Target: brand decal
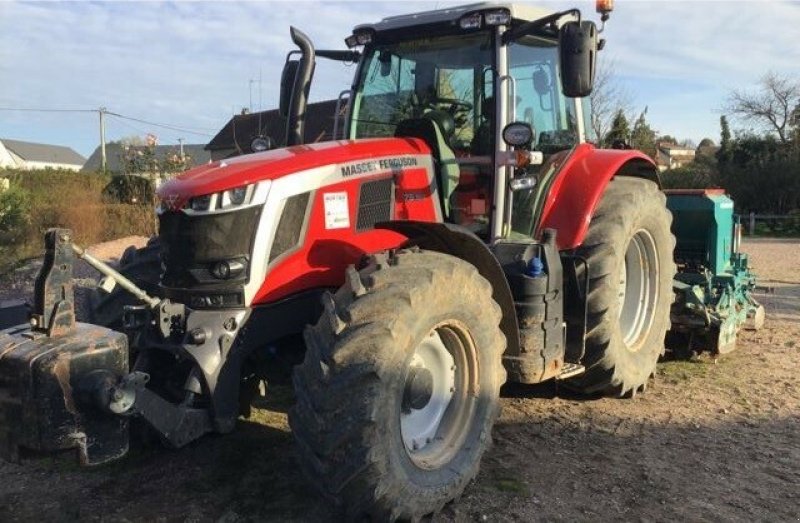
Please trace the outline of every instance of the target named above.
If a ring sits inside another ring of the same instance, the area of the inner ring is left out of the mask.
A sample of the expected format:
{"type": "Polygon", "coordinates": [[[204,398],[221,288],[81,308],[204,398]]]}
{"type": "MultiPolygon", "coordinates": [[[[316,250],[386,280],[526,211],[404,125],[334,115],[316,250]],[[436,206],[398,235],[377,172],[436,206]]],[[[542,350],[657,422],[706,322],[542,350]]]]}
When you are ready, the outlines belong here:
{"type": "Polygon", "coordinates": [[[171,193],[161,198],[162,206],[165,210],[174,211],[180,210],[184,206],[185,200],[180,197],[179,194],[171,193]]]}
{"type": "Polygon", "coordinates": [[[345,177],[362,174],[366,174],[374,172],[413,166],[419,165],[417,159],[412,157],[398,157],[394,158],[389,158],[378,160],[372,160],[340,166],[342,176],[345,177]]]}

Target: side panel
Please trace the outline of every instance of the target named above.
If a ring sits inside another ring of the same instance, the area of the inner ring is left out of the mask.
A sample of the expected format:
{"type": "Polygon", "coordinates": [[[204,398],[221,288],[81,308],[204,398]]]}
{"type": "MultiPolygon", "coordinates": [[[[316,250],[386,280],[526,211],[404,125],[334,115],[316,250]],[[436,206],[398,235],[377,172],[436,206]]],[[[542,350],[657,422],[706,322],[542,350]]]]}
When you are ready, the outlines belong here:
{"type": "MultiPolygon", "coordinates": [[[[349,164],[341,164],[299,173],[273,182],[273,188],[266,206],[278,209],[283,199],[292,194],[309,191],[312,196],[300,247],[266,266],[265,277],[255,279],[254,283],[263,282],[254,294],[253,305],[271,303],[297,293],[313,289],[339,287],[344,281],[345,270],[349,264],[357,264],[364,255],[398,247],[406,241],[406,236],[394,231],[360,226],[359,222],[370,210],[360,208],[365,184],[384,181],[391,186],[391,195],[384,194],[391,209],[388,218],[392,220],[413,220],[429,222],[441,222],[441,215],[430,156],[418,155],[411,166],[378,168],[366,176],[342,176],[349,164]]],[[[280,211],[263,213],[271,223],[262,223],[259,232],[264,238],[261,245],[268,246],[274,244],[269,232],[274,233],[280,211]]],[[[256,259],[265,259],[270,253],[257,249],[256,259]]],[[[381,160],[374,160],[375,165],[380,165],[381,160]]]]}
{"type": "Polygon", "coordinates": [[[585,143],[577,146],[565,161],[551,187],[542,211],[542,216],[535,238],[539,236],[544,229],[551,228],[557,230],[557,242],[559,250],[567,250],[575,248],[582,243],[588,228],[591,217],[607,185],[614,176],[619,175],[644,177],[652,180],[660,185],[655,165],[651,159],[639,151],[623,150],[597,149],[591,144],[585,143]]]}

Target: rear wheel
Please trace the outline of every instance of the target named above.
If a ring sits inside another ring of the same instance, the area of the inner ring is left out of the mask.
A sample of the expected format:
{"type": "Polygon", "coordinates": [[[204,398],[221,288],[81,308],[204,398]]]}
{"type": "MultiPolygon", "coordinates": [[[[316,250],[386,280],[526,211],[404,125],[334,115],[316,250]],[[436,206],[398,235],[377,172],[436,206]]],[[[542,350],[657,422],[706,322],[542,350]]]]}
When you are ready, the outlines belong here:
{"type": "Polygon", "coordinates": [[[635,392],[644,386],[655,370],[659,356],[663,354],[665,335],[669,327],[669,311],[673,299],[672,280],[676,270],[672,256],[675,242],[670,230],[671,216],[666,207],[664,195],[653,182],[639,178],[617,177],[610,182],[592,219],[584,243],[577,252],[588,261],[589,275],[586,351],[583,363],[586,368],[585,374],[571,380],[570,385],[588,393],[600,392],[623,395],[635,392]]]}
{"type": "Polygon", "coordinates": [[[342,509],[348,519],[370,517],[374,520],[416,519],[437,511],[460,494],[477,473],[481,457],[491,440],[491,429],[499,408],[499,389],[506,377],[501,360],[506,340],[499,328],[501,310],[492,298],[492,287],[468,262],[435,252],[401,251],[386,257],[373,257],[363,271],[348,270],[348,283],[333,296],[327,295],[322,319],[306,332],[307,353],[304,362],[295,369],[294,382],[297,402],[288,416],[298,447],[300,460],[309,482],[342,509]]]}

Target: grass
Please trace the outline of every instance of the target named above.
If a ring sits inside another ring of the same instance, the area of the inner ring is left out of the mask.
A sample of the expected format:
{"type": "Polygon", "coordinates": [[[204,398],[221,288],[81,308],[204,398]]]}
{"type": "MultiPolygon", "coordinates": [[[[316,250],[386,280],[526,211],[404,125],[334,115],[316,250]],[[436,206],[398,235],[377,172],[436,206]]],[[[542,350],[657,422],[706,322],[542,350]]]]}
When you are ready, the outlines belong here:
{"type": "Polygon", "coordinates": [[[519,479],[506,477],[502,477],[493,479],[492,485],[498,490],[504,492],[516,494],[527,494],[528,489],[525,483],[519,479]]]}

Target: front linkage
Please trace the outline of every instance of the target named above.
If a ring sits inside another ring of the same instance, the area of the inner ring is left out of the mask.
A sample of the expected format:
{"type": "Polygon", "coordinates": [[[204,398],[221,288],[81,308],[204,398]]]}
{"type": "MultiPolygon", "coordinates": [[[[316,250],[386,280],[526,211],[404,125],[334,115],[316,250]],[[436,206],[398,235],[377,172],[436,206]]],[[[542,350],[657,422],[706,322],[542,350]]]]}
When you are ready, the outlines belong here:
{"type": "Polygon", "coordinates": [[[237,414],[238,394],[211,394],[211,405],[196,400],[206,390],[232,392],[230,376],[235,375],[238,388],[239,366],[226,362],[245,312],[239,311],[222,318],[193,317],[181,305],[151,297],[115,271],[71,243],[70,231],[54,228],[46,234],[44,263],[36,280],[34,305],[27,323],[0,330],[0,457],[17,462],[21,450],[48,452],[77,448],[81,464],[89,465],[101,464],[124,456],[128,449],[128,426],[130,417],[139,417],[152,427],[168,445],[180,447],[211,431],[227,432],[232,430],[237,414]],[[145,304],[126,308],[125,334],[95,325],[76,322],[71,268],[76,254],[138,297],[145,304]],[[153,350],[190,362],[182,400],[170,401],[165,387],[158,388],[159,394],[147,386],[152,376],[147,371],[153,350]],[[129,339],[133,340],[137,355],[131,372],[129,368],[129,339]]]}

